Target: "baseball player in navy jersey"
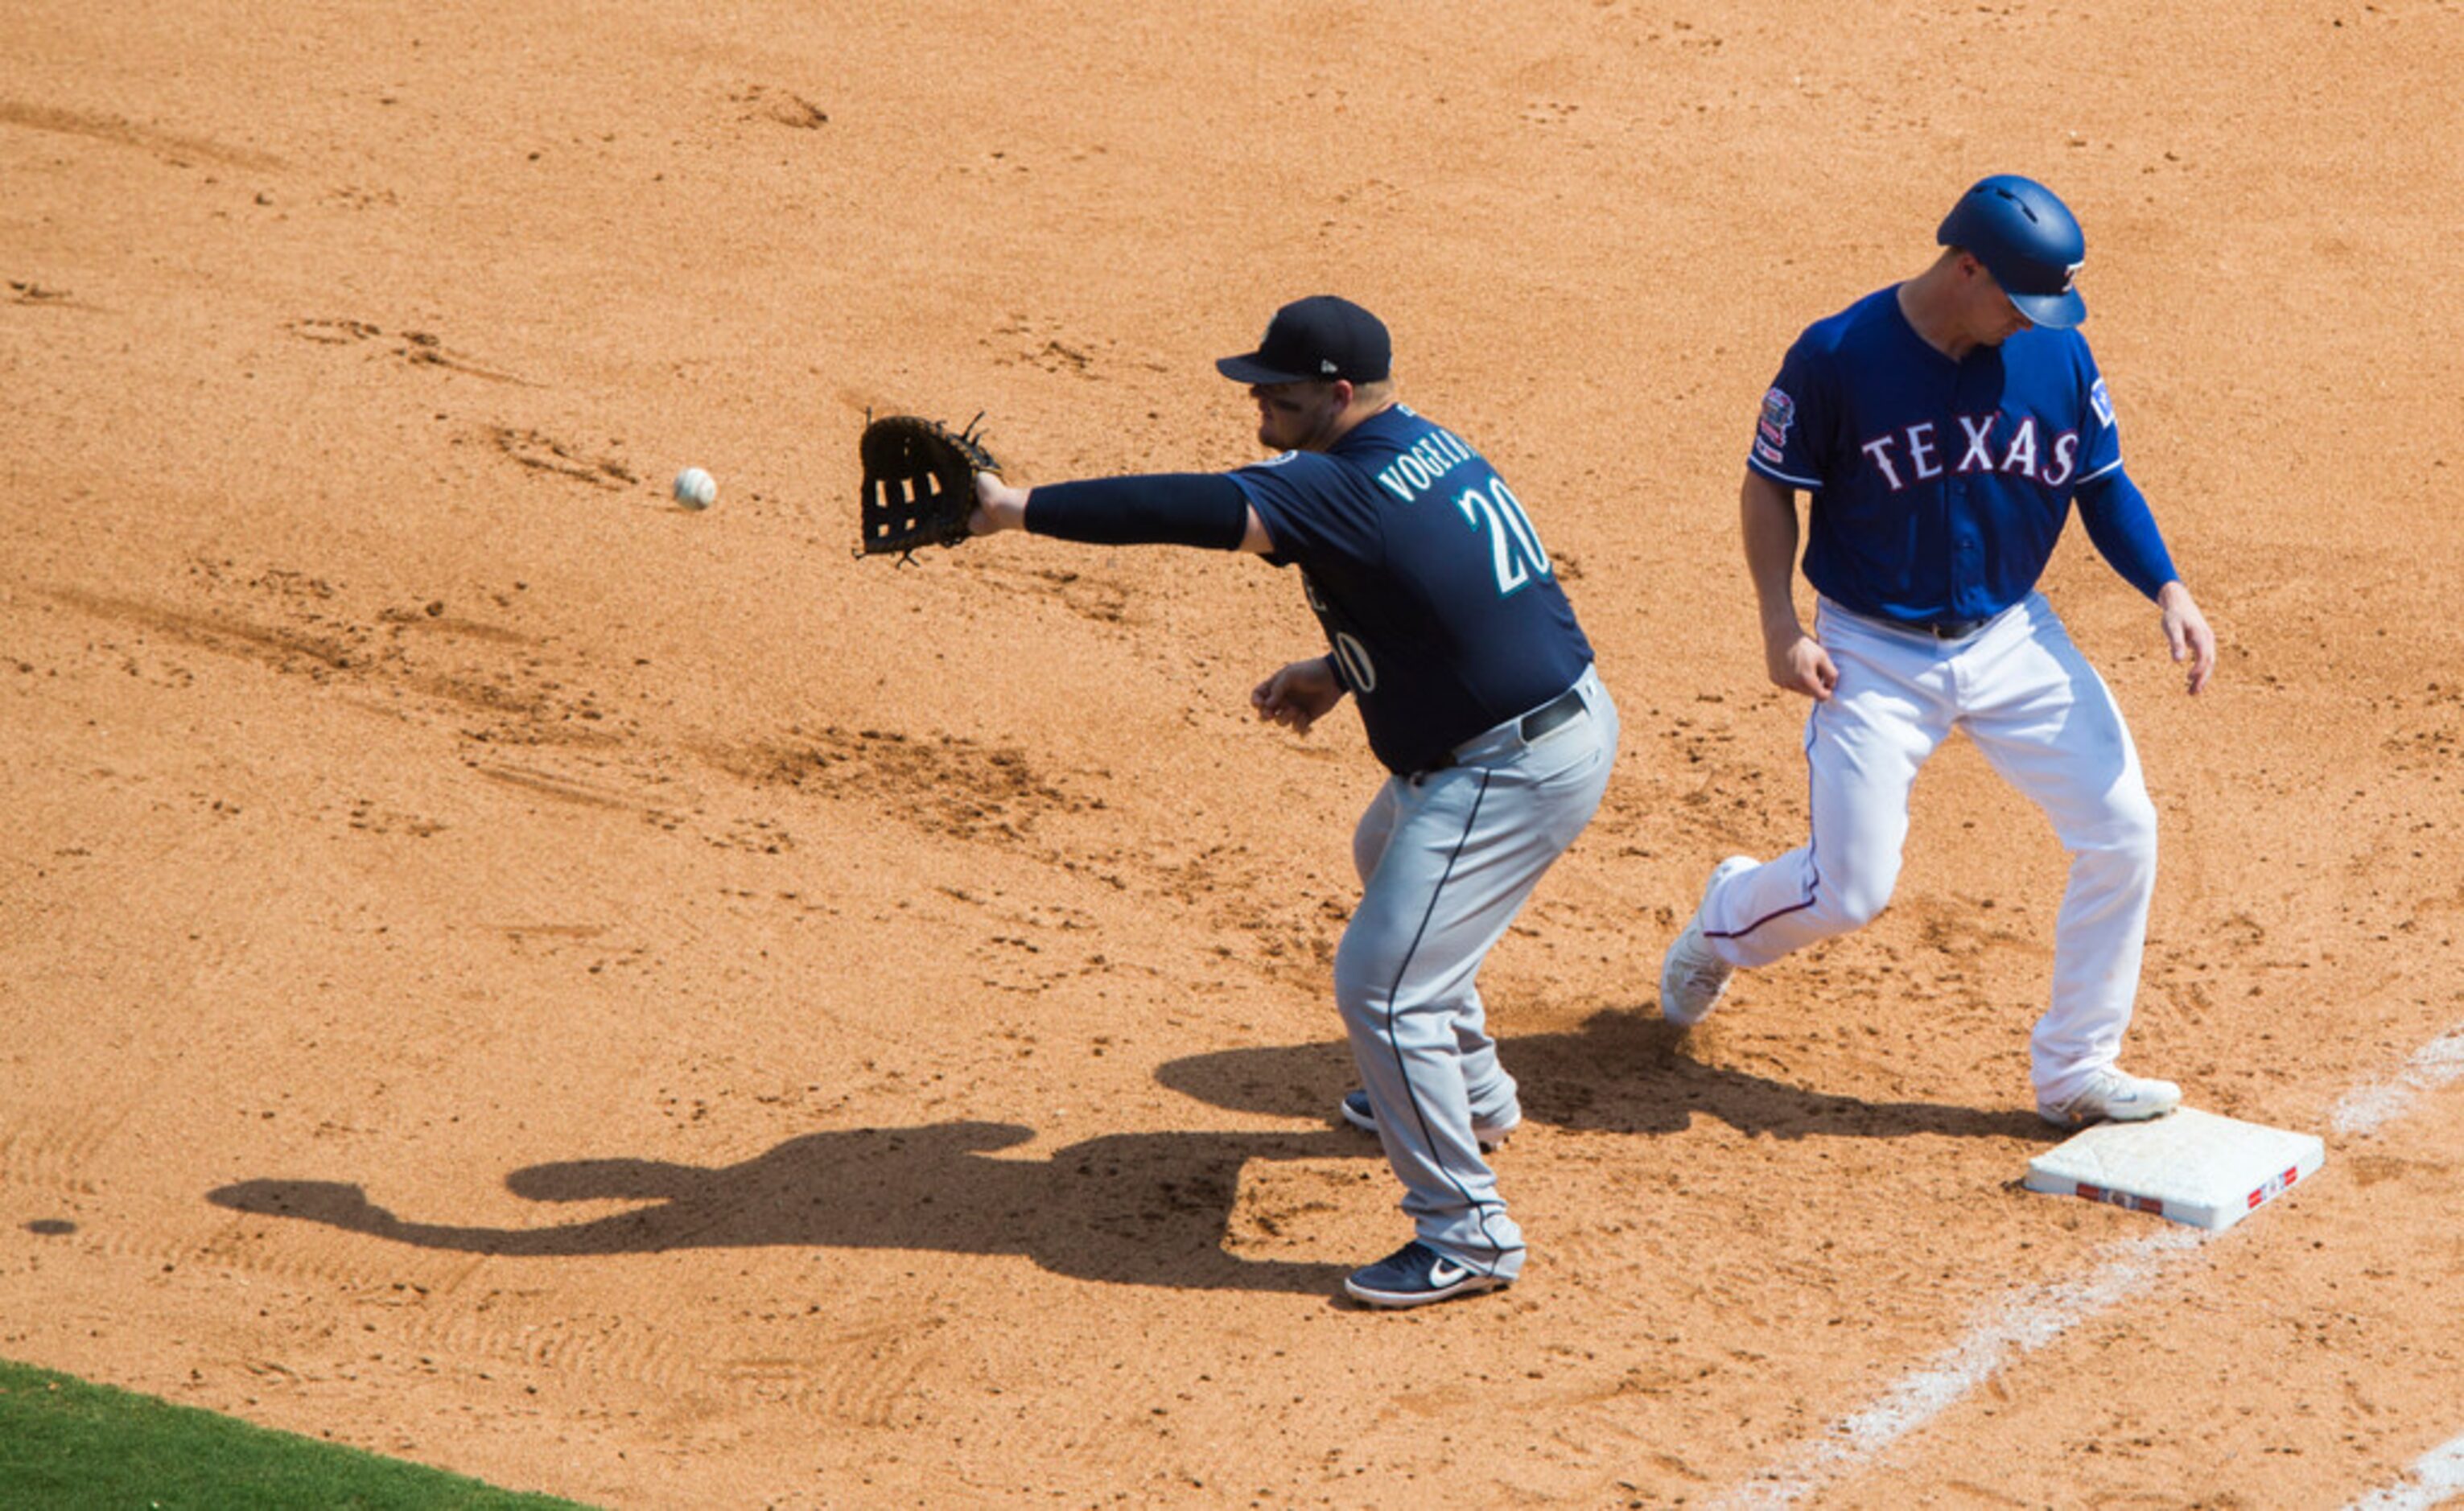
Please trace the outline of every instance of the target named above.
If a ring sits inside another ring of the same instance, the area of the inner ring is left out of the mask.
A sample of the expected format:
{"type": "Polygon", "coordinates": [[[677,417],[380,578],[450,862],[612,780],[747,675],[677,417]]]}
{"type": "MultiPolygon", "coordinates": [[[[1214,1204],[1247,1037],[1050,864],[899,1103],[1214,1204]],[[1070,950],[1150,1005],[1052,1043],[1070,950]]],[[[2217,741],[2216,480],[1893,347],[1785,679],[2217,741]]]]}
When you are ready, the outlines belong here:
{"type": "Polygon", "coordinates": [[[1217,362],[1258,404],[1260,443],[1278,454],[1226,473],[1161,474],[1017,488],[979,473],[976,534],[1014,529],[1102,545],[1155,542],[1254,552],[1277,566],[1297,565],[1330,652],[1284,666],[1252,690],[1258,715],[1304,734],[1348,695],[1356,703],[1373,752],[1390,774],[1356,827],[1352,851],[1365,891],[1335,953],[1334,994],[1362,1082],[1342,1115],[1375,1131],[1402,1186],[1415,1238],[1347,1279],[1347,1293],[1370,1306],[1405,1307],[1507,1285],[1521,1271],[1527,1249],[1484,1153],[1521,1120],[1515,1081],[1502,1068],[1475,982],[1480,966],[1548,868],[1597,810],[1615,756],[1618,715],[1592,668],[1593,655],[1521,500],[1466,440],[1397,402],[1387,328],[1359,305],[1323,295],[1284,306],[1256,351],[1217,362]]]}
{"type": "Polygon", "coordinates": [[[1814,699],[1804,736],[1812,819],[1809,843],[1766,864],[1733,856],[1715,867],[1696,913],[1664,956],[1661,1013],[1684,1026],[1711,1012],[1737,968],[1755,967],[1871,920],[1886,904],[1899,875],[1912,784],[1922,764],[1954,730],[1965,731],[1998,773],[2044,810],[2072,860],[2057,928],[2050,1006],[2033,1031],[2032,1072],[2038,1113],[2059,1127],[2162,1116],[2180,1103],[2177,1085],[2124,1073],[2116,1062],[2134,1002],[2156,866],[2155,817],[2132,740],[2112,696],[2035,586],[2075,503],[2101,556],[2159,607],[2164,633],[2195,695],[2212,675],[2215,639],[2172,563],[2145,501],[2124,471],[2113,403],[2078,326],[2086,311],[2075,285],[2085,243],[2072,213],[2042,185],[2006,174],[1975,184],[1941,225],[1933,265],[1805,330],[1765,397],[1742,491],[1742,527],[1771,681],[1814,699]],[[1803,571],[1819,597],[1812,633],[1799,621],[1792,595],[1799,490],[1809,494],[1803,571]]]}

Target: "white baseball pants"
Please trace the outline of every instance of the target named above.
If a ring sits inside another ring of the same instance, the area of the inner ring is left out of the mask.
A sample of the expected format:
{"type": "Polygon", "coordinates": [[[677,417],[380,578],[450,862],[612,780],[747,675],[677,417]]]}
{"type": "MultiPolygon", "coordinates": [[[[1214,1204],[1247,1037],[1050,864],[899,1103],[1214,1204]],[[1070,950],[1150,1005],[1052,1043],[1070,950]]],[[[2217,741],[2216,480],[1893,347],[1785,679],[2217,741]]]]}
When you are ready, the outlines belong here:
{"type": "Polygon", "coordinates": [[[1709,891],[1704,908],[1705,936],[1724,961],[1749,969],[1870,921],[1887,903],[1900,873],[1913,783],[1920,767],[1954,729],[1964,731],[2001,776],[2044,811],[2072,860],[2056,932],[2051,1001],[2032,1037],[2032,1074],[2040,1100],[2063,1100],[2116,1059],[2132,1014],[2155,875],[2156,823],[2134,745],[2112,695],[2041,595],[2034,593],[1966,639],[1945,642],[1820,603],[1815,632],[1839,670],[1834,696],[1814,706],[1805,729],[1812,819],[1810,843],[1749,870],[1737,870],[1709,891]]]}

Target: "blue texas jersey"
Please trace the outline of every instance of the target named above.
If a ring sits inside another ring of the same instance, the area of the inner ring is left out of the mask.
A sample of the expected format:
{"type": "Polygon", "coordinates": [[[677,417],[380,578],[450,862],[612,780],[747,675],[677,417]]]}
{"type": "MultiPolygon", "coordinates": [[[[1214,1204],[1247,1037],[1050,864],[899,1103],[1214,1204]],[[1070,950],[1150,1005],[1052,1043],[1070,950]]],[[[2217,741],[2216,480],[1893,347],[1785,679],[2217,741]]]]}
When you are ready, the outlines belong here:
{"type": "Polygon", "coordinates": [[[1594,657],[1528,515],[1491,465],[1452,433],[1398,404],[1359,424],[1326,452],[1289,452],[1231,472],[1271,535],[1276,564],[1298,564],[1342,675],[1357,700],[1372,749],[1397,774],[1429,769],[1472,736],[1550,701],[1578,678],[1594,657]]]}
{"type": "Polygon", "coordinates": [[[2075,330],[2026,329],[1954,361],[1921,339],[1900,309],[1896,288],[1885,288],[1806,329],[1765,397],[1749,465],[1782,484],[1812,492],[1803,571],[1818,591],[1852,611],[1901,623],[1983,619],[2013,604],[2035,585],[2065,525],[2075,491],[2123,466],[2110,400],[2086,343],[2075,330]]]}

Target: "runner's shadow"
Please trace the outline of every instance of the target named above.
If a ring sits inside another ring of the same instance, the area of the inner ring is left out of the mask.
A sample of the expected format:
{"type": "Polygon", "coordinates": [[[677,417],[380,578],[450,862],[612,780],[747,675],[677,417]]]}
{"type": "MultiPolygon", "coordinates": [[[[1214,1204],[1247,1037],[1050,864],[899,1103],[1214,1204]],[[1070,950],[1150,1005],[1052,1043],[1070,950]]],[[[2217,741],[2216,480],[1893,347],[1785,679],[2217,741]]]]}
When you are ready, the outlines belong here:
{"type": "Polygon", "coordinates": [[[239,1212],[306,1220],[418,1246],[501,1256],[576,1257],[769,1245],[1023,1255],[1052,1273],[1091,1281],[1179,1288],[1330,1293],[1347,1266],[1237,1257],[1225,1247],[1241,1170],[1250,1161],[1368,1156],[1375,1150],[1338,1133],[1143,1133],[1095,1137],[1036,1158],[991,1157],[1033,1138],[1032,1129],[1005,1123],[959,1122],[917,1127],[821,1132],[792,1139],[739,1164],[709,1168],[623,1157],[561,1162],[517,1169],[505,1181],[512,1193],[536,1201],[630,1200],[648,1205],[586,1221],[548,1227],[493,1227],[407,1220],[371,1203],[358,1184],[255,1178],[209,1192],[212,1203],[239,1212]]]}
{"type": "MultiPolygon", "coordinates": [[[[1518,1083],[1526,1121],[1582,1130],[1651,1134],[1683,1131],[1699,1113],[1719,1119],[1741,1131],[1792,1139],[1810,1136],[1902,1137],[1927,1133],[2049,1142],[2061,1136],[2027,1109],[1988,1109],[1924,1102],[1881,1103],[1819,1092],[1737,1069],[1707,1064],[1688,1054],[1681,1031],[1640,1011],[1602,1010],[1573,1032],[1501,1038],[1501,1059],[1518,1083]]],[[[1162,1084],[1213,1106],[1248,1112],[1325,1119],[1332,1115],[1339,1098],[1357,1083],[1348,1044],[1338,1041],[1227,1050],[1167,1062],[1156,1073],[1162,1084]]]]}

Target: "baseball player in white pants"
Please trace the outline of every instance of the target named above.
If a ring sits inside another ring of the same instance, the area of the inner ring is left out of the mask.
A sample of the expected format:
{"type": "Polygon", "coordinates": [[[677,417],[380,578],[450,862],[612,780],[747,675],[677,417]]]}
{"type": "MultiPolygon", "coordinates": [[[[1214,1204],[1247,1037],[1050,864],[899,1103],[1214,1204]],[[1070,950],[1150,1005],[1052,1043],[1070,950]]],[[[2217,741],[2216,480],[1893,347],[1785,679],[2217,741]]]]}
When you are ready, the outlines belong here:
{"type": "Polygon", "coordinates": [[[2112,402],[2076,326],[2086,312],[2073,285],[2085,245],[2067,208],[2040,185],[2007,174],[1976,184],[1941,226],[1938,259],[1918,277],[1869,296],[1803,333],[1765,398],[1740,501],[1772,681],[1815,700],[1805,732],[1812,823],[1809,843],[1767,864],[1734,856],[1716,866],[1698,909],[1662,962],[1661,1013],[1686,1026],[1712,1011],[1735,969],[1756,967],[1873,919],[1897,882],[1916,772],[1954,729],[1966,731],[1997,772],[2045,811],[2073,861],[2057,929],[2052,999],[2031,1040],[2036,1110],[2057,1126],[2160,1116],[2180,1104],[2178,1086],[2123,1073],[2116,1062],[2132,1013],[2156,868],[2156,819],[2121,711],[2035,585],[2076,502],[2100,553],[2160,607],[2163,630],[2195,694],[2212,674],[2215,642],[2123,466],[2112,402]],[[1793,606],[1797,490],[1811,493],[1804,571],[1821,596],[1811,636],[1793,606]]]}

